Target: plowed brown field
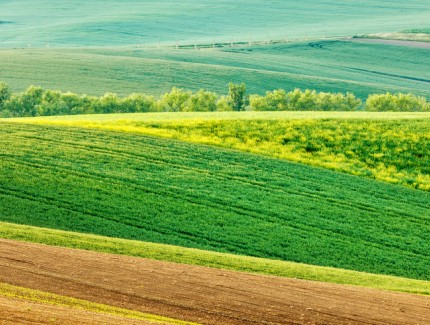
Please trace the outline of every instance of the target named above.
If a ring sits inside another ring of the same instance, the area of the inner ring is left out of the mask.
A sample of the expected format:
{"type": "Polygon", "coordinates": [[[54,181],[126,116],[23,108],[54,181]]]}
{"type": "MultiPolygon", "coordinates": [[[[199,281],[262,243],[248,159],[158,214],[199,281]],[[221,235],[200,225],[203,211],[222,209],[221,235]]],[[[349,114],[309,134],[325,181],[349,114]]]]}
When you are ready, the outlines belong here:
{"type": "Polygon", "coordinates": [[[174,318],[211,324],[430,324],[430,297],[419,296],[323,283],[249,274],[121,256],[11,241],[0,239],[0,281],[15,285],[125,308],[174,318]]]}

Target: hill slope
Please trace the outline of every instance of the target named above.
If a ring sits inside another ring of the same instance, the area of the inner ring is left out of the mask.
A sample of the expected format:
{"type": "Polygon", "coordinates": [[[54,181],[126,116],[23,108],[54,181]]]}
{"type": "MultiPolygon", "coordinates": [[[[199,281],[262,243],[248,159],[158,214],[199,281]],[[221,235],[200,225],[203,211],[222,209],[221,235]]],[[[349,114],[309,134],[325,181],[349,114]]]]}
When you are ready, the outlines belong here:
{"type": "Polygon", "coordinates": [[[429,193],[407,189],[277,160],[202,146],[148,137],[111,132],[2,123],[1,127],[0,196],[0,219],[6,221],[134,239],[279,259],[423,279],[429,279],[428,266],[430,262],[428,237],[430,233],[429,193]]]}
{"type": "MultiPolygon", "coordinates": [[[[424,324],[430,317],[429,303],[430,297],[381,291],[363,288],[243,273],[129,257],[53,247],[41,245],[0,240],[0,281],[5,281],[15,285],[28,286],[35,289],[144,312],[208,324],[361,324],[424,324]]],[[[182,324],[167,319],[166,324],[182,324]]]]}
{"type": "Polygon", "coordinates": [[[108,91],[126,95],[137,92],[159,95],[175,87],[197,90],[203,88],[223,94],[227,92],[227,83],[232,82],[246,82],[248,93],[262,94],[269,90],[283,88],[289,90],[297,88],[334,92],[352,92],[364,100],[370,93],[399,92],[410,92],[430,98],[429,82],[430,82],[428,49],[413,48],[375,44],[363,44],[346,41],[323,40],[273,45],[203,50],[147,49],[127,48],[111,49],[6,49],[0,50],[0,61],[7,63],[0,65],[0,78],[9,84],[13,91],[22,91],[32,84],[46,88],[100,95],[108,91]]]}
{"type": "Polygon", "coordinates": [[[349,35],[357,32],[364,33],[371,33],[402,30],[407,28],[424,27],[423,23],[427,22],[430,9],[430,5],[423,1],[407,1],[391,0],[369,1],[360,3],[348,2],[341,5],[336,1],[327,1],[305,0],[298,2],[274,0],[269,3],[262,1],[239,0],[234,2],[223,0],[217,1],[185,0],[180,2],[168,0],[154,2],[149,0],[136,1],[124,0],[119,6],[117,1],[107,0],[83,1],[66,1],[40,0],[36,2],[28,0],[17,1],[3,0],[0,18],[1,37],[0,46],[15,47],[27,46],[28,41],[34,46],[87,46],[136,44],[141,43],[148,44],[181,41],[207,41],[211,42],[213,38],[230,41],[231,38],[255,38],[266,39],[269,33],[274,37],[284,37],[335,35],[349,35]]]}

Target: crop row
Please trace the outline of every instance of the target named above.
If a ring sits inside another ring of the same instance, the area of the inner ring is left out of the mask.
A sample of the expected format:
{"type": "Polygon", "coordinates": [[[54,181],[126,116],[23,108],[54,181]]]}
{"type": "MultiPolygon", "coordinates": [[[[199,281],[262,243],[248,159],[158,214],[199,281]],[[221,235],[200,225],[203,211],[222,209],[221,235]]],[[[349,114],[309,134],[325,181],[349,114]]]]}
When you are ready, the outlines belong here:
{"type": "Polygon", "coordinates": [[[189,119],[171,118],[173,114],[160,115],[157,120],[145,119],[145,115],[130,115],[105,119],[97,118],[74,117],[58,118],[51,121],[42,119],[28,122],[33,123],[49,123],[82,127],[90,127],[140,133],[177,139],[197,143],[201,143],[237,149],[330,169],[355,175],[428,191],[430,190],[430,120],[416,115],[415,118],[402,119],[401,115],[393,115],[394,119],[388,118],[372,119],[370,114],[368,119],[362,114],[360,119],[350,112],[350,118],[315,118],[309,113],[304,118],[272,115],[273,113],[255,116],[249,115],[257,113],[242,113],[245,115],[235,115],[234,119],[223,117],[209,119],[203,118],[199,115],[189,119]]]}
{"type": "Polygon", "coordinates": [[[32,225],[213,250],[381,273],[428,279],[430,219],[428,193],[371,181],[292,163],[220,149],[155,138],[112,132],[15,124],[1,124],[0,197],[0,220],[32,225]]]}

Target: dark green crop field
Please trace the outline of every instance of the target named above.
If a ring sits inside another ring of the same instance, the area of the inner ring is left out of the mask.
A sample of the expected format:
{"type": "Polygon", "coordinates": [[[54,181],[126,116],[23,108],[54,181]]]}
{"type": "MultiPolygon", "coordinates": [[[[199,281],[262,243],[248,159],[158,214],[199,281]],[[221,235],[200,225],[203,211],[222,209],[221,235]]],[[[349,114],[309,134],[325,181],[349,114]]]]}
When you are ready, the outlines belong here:
{"type": "Polygon", "coordinates": [[[0,220],[45,227],[155,242],[328,266],[429,280],[430,250],[430,193],[414,190],[302,165],[228,150],[170,140],[123,133],[62,127],[0,123],[0,220]]]}

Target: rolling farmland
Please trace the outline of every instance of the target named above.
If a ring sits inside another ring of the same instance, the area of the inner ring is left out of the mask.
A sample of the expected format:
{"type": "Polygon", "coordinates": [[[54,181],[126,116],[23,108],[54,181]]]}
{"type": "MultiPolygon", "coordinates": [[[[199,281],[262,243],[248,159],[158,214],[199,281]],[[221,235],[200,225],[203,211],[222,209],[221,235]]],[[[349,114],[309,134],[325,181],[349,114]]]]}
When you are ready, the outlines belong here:
{"type": "Polygon", "coordinates": [[[0,15],[0,323],[83,324],[373,324],[427,324],[430,319],[430,42],[430,2],[426,1],[257,1],[162,0],[158,1],[103,1],[3,0],[0,15]],[[42,115],[87,114],[83,115],[42,117],[42,115]]]}
{"type": "Polygon", "coordinates": [[[1,129],[2,135],[1,186],[1,219],[5,221],[133,239],[249,255],[422,279],[428,279],[429,249],[428,245],[429,193],[372,181],[278,160],[203,146],[130,134],[72,128],[3,123],[1,129]]]}
{"type": "Polygon", "coordinates": [[[227,83],[232,82],[245,82],[249,93],[262,94],[268,90],[282,88],[290,91],[295,88],[312,89],[329,92],[352,92],[364,100],[370,93],[399,92],[410,92],[430,98],[429,84],[430,80],[428,49],[361,43],[346,41],[321,40],[293,43],[246,47],[201,50],[185,49],[114,49],[0,49],[0,60],[7,63],[0,66],[0,75],[2,80],[8,83],[13,91],[22,91],[32,84],[50,89],[57,89],[92,95],[100,95],[106,92],[115,92],[121,95],[127,95],[133,92],[140,92],[157,95],[167,92],[173,87],[197,90],[202,88],[223,94],[227,92],[227,83]]]}

